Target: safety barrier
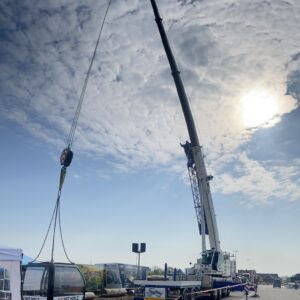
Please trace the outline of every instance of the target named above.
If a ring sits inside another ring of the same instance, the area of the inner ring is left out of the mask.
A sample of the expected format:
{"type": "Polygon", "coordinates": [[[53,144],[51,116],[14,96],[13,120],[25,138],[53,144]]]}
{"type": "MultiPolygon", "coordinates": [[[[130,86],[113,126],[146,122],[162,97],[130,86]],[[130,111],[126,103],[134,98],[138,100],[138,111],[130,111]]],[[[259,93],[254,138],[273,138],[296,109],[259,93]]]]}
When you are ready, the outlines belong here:
{"type": "Polygon", "coordinates": [[[215,291],[222,290],[230,290],[234,288],[243,286],[247,285],[246,283],[242,283],[242,284],[231,285],[225,286],[218,288],[211,289],[205,290],[194,292],[185,293],[184,295],[181,295],[174,299],[174,300],[178,300],[183,299],[183,296],[201,296],[201,294],[208,294],[215,291]]]}

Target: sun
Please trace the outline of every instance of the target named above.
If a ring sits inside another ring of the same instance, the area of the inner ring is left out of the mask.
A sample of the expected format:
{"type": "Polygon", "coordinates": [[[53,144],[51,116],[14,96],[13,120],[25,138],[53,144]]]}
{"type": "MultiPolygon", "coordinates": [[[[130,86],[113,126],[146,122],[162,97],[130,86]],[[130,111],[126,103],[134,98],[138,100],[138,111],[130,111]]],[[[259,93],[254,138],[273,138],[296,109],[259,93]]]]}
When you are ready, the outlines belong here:
{"type": "Polygon", "coordinates": [[[243,96],[241,99],[242,116],[245,127],[255,127],[260,126],[266,123],[270,120],[277,114],[278,110],[277,101],[277,97],[273,94],[265,90],[253,90],[243,96]]]}

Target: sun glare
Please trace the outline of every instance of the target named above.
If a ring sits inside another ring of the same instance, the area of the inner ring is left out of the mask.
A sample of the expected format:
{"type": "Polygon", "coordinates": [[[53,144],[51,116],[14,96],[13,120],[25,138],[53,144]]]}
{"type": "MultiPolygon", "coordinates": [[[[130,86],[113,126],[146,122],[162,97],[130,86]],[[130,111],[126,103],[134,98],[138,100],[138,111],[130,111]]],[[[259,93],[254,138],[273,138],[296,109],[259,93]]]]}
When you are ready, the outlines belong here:
{"type": "Polygon", "coordinates": [[[276,96],[271,94],[264,90],[258,90],[256,91],[252,91],[242,97],[241,101],[243,121],[246,127],[256,127],[262,125],[272,119],[277,113],[278,108],[277,105],[276,96]]]}

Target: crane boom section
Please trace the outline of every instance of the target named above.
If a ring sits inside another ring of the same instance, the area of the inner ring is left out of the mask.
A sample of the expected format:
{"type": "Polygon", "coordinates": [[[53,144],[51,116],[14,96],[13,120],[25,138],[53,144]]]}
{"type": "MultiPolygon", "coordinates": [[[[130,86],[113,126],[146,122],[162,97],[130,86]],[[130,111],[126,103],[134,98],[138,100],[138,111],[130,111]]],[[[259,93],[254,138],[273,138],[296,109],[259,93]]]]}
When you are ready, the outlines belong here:
{"type": "Polygon", "coordinates": [[[195,146],[199,145],[199,141],[190,107],[180,75],[177,65],[170,46],[168,40],[164,27],[162,23],[162,18],[160,17],[158,9],[155,0],[151,0],[156,22],[159,30],[164,48],[168,59],[173,77],[182,108],[188,129],[188,131],[192,145],[195,146]]]}
{"type": "MultiPolygon", "coordinates": [[[[218,231],[212,198],[209,183],[211,176],[208,176],[207,173],[204,160],[201,146],[192,147],[192,151],[195,164],[197,178],[199,187],[200,197],[202,201],[202,206],[201,208],[204,213],[205,218],[202,217],[202,227],[204,227],[206,222],[209,237],[210,247],[214,249],[219,252],[221,251],[218,231]]],[[[203,235],[204,230],[203,228],[201,234],[203,235]]]]}
{"type": "MultiPolygon", "coordinates": [[[[170,66],[181,105],[185,119],[189,135],[191,142],[193,159],[195,163],[195,167],[202,204],[203,209],[206,218],[211,249],[213,247],[216,251],[220,251],[220,244],[217,225],[210,190],[206,169],[197,133],[193,117],[185,90],[180,75],[177,65],[170,46],[168,40],[155,0],[151,0],[151,3],[160,35],[170,66]]],[[[202,227],[205,227],[205,220],[202,218],[202,227]]],[[[200,216],[200,211],[196,213],[200,216]]]]}

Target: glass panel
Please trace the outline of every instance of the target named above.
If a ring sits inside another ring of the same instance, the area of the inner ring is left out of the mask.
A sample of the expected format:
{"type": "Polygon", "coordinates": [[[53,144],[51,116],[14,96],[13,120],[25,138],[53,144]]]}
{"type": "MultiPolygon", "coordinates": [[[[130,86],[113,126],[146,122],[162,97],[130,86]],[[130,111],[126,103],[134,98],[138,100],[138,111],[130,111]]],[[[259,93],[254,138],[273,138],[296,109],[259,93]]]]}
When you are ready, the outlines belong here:
{"type": "Polygon", "coordinates": [[[213,256],[213,252],[208,250],[207,252],[206,250],[206,252],[202,254],[202,264],[207,265],[211,265],[213,256]]]}
{"type": "Polygon", "coordinates": [[[5,279],[9,279],[9,273],[7,269],[4,269],[4,277],[5,279]]]}
{"type": "Polygon", "coordinates": [[[26,295],[37,296],[35,295],[42,296],[47,296],[48,282],[48,269],[45,268],[47,267],[41,266],[36,266],[32,267],[28,266],[26,270],[25,275],[23,289],[23,294],[26,295]]]}
{"type": "Polygon", "coordinates": [[[1,292],[0,293],[0,300],[12,300],[12,298],[11,293],[1,292]]]}
{"type": "Polygon", "coordinates": [[[121,288],[122,286],[120,275],[119,266],[118,264],[105,264],[105,272],[106,284],[106,288],[121,288]]]}
{"type": "Polygon", "coordinates": [[[10,281],[7,279],[5,279],[4,282],[4,290],[6,291],[10,291],[10,281]]]}
{"type": "Polygon", "coordinates": [[[9,274],[7,270],[3,268],[0,268],[0,300],[9,300],[13,299],[11,298],[10,285],[9,274]]]}
{"type": "Polygon", "coordinates": [[[77,268],[72,266],[55,266],[54,290],[54,296],[65,296],[78,295],[82,295],[84,290],[84,281],[81,274],[77,268]]]}

